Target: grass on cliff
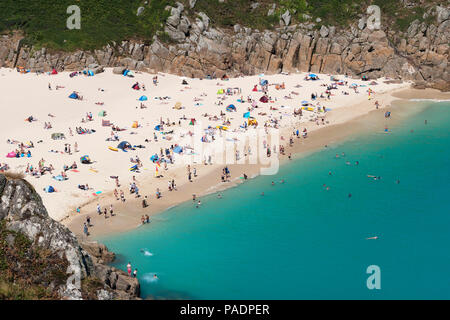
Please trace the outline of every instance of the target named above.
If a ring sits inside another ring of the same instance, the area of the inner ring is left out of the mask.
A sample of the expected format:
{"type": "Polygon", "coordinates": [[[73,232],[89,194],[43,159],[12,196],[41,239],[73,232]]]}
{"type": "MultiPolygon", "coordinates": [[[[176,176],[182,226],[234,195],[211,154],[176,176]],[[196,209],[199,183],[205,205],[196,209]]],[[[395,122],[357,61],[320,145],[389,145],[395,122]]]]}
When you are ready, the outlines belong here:
{"type": "Polygon", "coordinates": [[[92,49],[99,48],[113,41],[117,42],[127,39],[137,38],[150,41],[155,33],[162,28],[161,25],[170,13],[165,10],[166,5],[175,3],[171,0],[150,0],[146,6],[142,0],[41,0],[35,1],[25,0],[0,0],[0,32],[15,30],[25,31],[26,43],[55,49],[71,51],[78,49],[92,49]],[[72,15],[67,13],[67,8],[71,5],[76,5],[80,7],[81,13],[81,30],[69,30],[66,25],[66,21],[72,15]],[[144,14],[139,16],[135,15],[139,6],[145,6],[144,14]]]}
{"type": "Polygon", "coordinates": [[[163,31],[165,22],[170,12],[164,9],[168,5],[174,6],[177,1],[184,4],[186,12],[194,22],[196,12],[204,12],[209,16],[214,27],[230,28],[236,24],[258,30],[273,29],[279,26],[280,16],[288,9],[292,14],[292,24],[306,21],[305,15],[309,16],[314,23],[318,17],[321,21],[315,26],[328,25],[345,28],[357,22],[360,16],[365,15],[368,6],[374,4],[381,8],[382,25],[394,30],[405,31],[411,22],[416,19],[431,22],[433,18],[425,19],[423,16],[428,6],[438,4],[447,5],[447,0],[408,0],[409,8],[401,0],[226,0],[222,3],[217,0],[197,0],[194,9],[189,9],[189,0],[57,0],[40,0],[36,1],[24,0],[0,0],[0,33],[15,30],[23,30],[26,36],[26,44],[32,44],[41,47],[71,51],[78,49],[90,50],[100,48],[109,43],[136,38],[149,43],[155,34],[160,34],[163,42],[170,42],[170,38],[163,31]],[[70,15],[66,13],[68,7],[75,4],[81,8],[81,30],[67,30],[66,22],[70,15]],[[267,13],[275,2],[276,6],[275,13],[269,17],[267,13]],[[142,15],[136,16],[137,10],[142,5],[145,9],[142,15]],[[253,3],[259,3],[258,7],[251,9],[253,3]]]}
{"type": "MultiPolygon", "coordinates": [[[[291,14],[291,24],[308,21],[307,17],[319,27],[323,25],[331,25],[344,28],[356,23],[362,15],[366,15],[367,6],[378,5],[381,10],[381,19],[384,25],[396,30],[405,31],[412,21],[416,19],[424,21],[423,15],[429,5],[441,4],[445,5],[447,0],[407,0],[410,6],[406,7],[400,0],[277,0],[261,0],[257,1],[247,0],[226,0],[222,3],[217,0],[197,0],[194,10],[190,10],[191,14],[201,11],[205,12],[216,26],[225,27],[230,27],[236,24],[260,30],[273,28],[279,26],[279,21],[282,14],[289,10],[291,14]],[[276,5],[276,9],[274,14],[270,16],[266,15],[274,2],[276,5]],[[260,3],[257,8],[251,9],[251,3],[260,3]],[[319,18],[320,23],[315,22],[319,18]]],[[[187,9],[189,0],[182,0],[187,9]]]]}

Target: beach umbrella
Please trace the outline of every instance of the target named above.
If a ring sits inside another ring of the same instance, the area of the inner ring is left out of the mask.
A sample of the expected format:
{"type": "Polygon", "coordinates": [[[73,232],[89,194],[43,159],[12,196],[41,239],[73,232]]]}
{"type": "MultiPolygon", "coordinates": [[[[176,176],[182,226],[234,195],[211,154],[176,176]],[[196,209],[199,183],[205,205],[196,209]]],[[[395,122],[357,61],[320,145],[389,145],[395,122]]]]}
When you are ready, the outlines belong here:
{"type": "Polygon", "coordinates": [[[243,118],[249,118],[250,116],[250,112],[247,112],[243,114],[243,118]]]}
{"type": "Polygon", "coordinates": [[[90,164],[91,162],[91,161],[88,155],[86,155],[80,158],[80,162],[84,164],[90,164]]]}
{"type": "Polygon", "coordinates": [[[140,101],[146,101],[149,99],[144,95],[140,97],[139,100],[140,101]]]}

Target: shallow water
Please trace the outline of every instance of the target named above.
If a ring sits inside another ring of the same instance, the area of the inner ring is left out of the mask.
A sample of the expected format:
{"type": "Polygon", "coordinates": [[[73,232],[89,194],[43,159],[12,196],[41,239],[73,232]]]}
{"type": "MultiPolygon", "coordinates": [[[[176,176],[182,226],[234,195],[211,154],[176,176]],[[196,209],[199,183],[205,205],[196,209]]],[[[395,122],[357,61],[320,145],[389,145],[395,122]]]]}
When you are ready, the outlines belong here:
{"type": "Polygon", "coordinates": [[[137,268],[143,297],[206,299],[449,299],[450,241],[450,103],[444,102],[432,104],[390,128],[389,133],[384,133],[384,127],[351,138],[345,142],[293,161],[282,167],[277,176],[261,176],[222,193],[222,200],[213,195],[203,198],[201,207],[197,209],[191,202],[171,209],[153,218],[152,223],[130,232],[99,239],[119,256],[114,266],[124,269],[129,260],[137,268]],[[365,282],[370,275],[365,272],[369,265],[378,265],[381,271],[381,290],[369,290],[365,282]],[[381,180],[374,180],[366,175],[381,176],[381,180]],[[335,154],[343,152],[346,156],[336,159],[335,154]],[[331,188],[327,192],[324,183],[331,188]],[[376,240],[365,239],[376,236],[376,240]]]}

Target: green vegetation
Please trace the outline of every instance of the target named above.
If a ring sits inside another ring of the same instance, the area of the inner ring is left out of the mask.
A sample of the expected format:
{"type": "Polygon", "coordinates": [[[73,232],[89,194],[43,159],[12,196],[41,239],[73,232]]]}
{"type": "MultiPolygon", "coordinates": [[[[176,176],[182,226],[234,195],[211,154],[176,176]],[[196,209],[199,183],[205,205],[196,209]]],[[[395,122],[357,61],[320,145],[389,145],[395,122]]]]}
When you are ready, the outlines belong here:
{"type": "MultiPolygon", "coordinates": [[[[176,0],[150,0],[146,6],[144,0],[41,0],[37,1],[21,0],[0,0],[0,32],[23,30],[26,36],[25,43],[54,49],[72,51],[76,49],[97,49],[109,43],[134,38],[150,42],[156,33],[163,41],[169,43],[171,38],[164,32],[163,24],[171,13],[164,8],[168,5],[175,6],[176,0]],[[66,11],[69,6],[75,4],[81,8],[81,30],[69,30],[66,26],[67,19],[70,15],[66,11]],[[145,9],[142,15],[136,16],[137,10],[142,5],[145,9]]],[[[432,23],[432,18],[422,18],[430,4],[446,4],[447,0],[408,0],[412,7],[406,7],[400,0],[227,0],[221,4],[218,0],[198,0],[194,9],[189,9],[189,0],[177,0],[184,4],[187,13],[192,19],[198,11],[206,13],[215,27],[230,28],[236,24],[260,30],[277,28],[281,15],[288,9],[292,16],[292,23],[304,22],[307,14],[314,22],[318,17],[322,21],[317,25],[333,25],[339,27],[345,27],[357,21],[360,15],[365,14],[367,7],[373,4],[380,6],[383,25],[396,30],[405,30],[414,19],[432,23]],[[273,3],[278,4],[273,15],[267,14],[273,3]],[[255,9],[250,6],[255,3],[259,4],[255,9]]]]}
{"type": "Polygon", "coordinates": [[[148,5],[143,5],[144,1],[138,0],[49,0],[30,1],[26,0],[1,0],[0,9],[0,31],[23,30],[26,36],[26,43],[57,49],[71,51],[78,48],[87,49],[99,48],[113,41],[117,42],[125,39],[136,38],[150,41],[155,33],[161,29],[161,25],[170,13],[165,10],[166,5],[173,4],[173,0],[151,0],[148,5]],[[66,22],[70,15],[67,11],[68,6],[76,4],[81,10],[81,30],[69,30],[66,26],[66,22]],[[137,10],[141,6],[146,7],[142,15],[136,16],[137,10]]]}
{"type": "Polygon", "coordinates": [[[5,226],[5,221],[0,221],[0,300],[10,299],[15,300],[26,299],[24,300],[39,299],[55,299],[59,298],[58,294],[48,285],[52,284],[56,287],[66,282],[68,275],[66,272],[68,265],[67,261],[61,258],[49,250],[33,246],[33,242],[24,235],[20,233],[7,230],[5,226]]]}
{"type": "MultiPolygon", "coordinates": [[[[217,0],[197,0],[194,10],[189,11],[192,13],[197,12],[204,12],[210,18],[213,25],[220,27],[231,27],[236,24],[261,30],[266,29],[272,29],[279,21],[279,16],[277,15],[267,16],[267,12],[275,1],[271,0],[261,0],[257,1],[243,0],[238,0],[228,1],[221,3],[217,0]],[[253,10],[251,7],[251,3],[258,2],[259,6],[253,10]]],[[[188,1],[186,0],[181,2],[183,2],[186,8],[189,8],[188,1]]]]}

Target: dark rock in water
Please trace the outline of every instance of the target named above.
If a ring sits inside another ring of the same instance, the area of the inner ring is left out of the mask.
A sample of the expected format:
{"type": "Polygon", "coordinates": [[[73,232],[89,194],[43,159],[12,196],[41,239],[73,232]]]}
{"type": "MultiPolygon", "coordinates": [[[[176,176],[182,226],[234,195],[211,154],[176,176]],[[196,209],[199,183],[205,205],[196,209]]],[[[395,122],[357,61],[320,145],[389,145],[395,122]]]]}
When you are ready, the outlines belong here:
{"type": "MultiPolygon", "coordinates": [[[[24,282],[24,287],[19,289],[25,290],[33,298],[39,298],[43,296],[32,296],[39,288],[48,291],[45,298],[76,299],[135,299],[139,297],[140,287],[138,280],[130,277],[124,272],[102,264],[114,260],[114,254],[108,251],[105,245],[93,243],[84,244],[85,249],[81,246],[73,233],[63,225],[49,217],[40,197],[29,183],[21,179],[12,179],[0,173],[0,216],[1,236],[4,241],[0,241],[0,262],[0,268],[4,267],[10,274],[8,279],[12,278],[24,282]],[[31,283],[34,287],[25,287],[25,283],[31,283]],[[20,248],[21,254],[16,253],[20,248]]],[[[0,284],[13,287],[15,283],[8,283],[7,279],[2,277],[0,271],[0,284]]]]}

